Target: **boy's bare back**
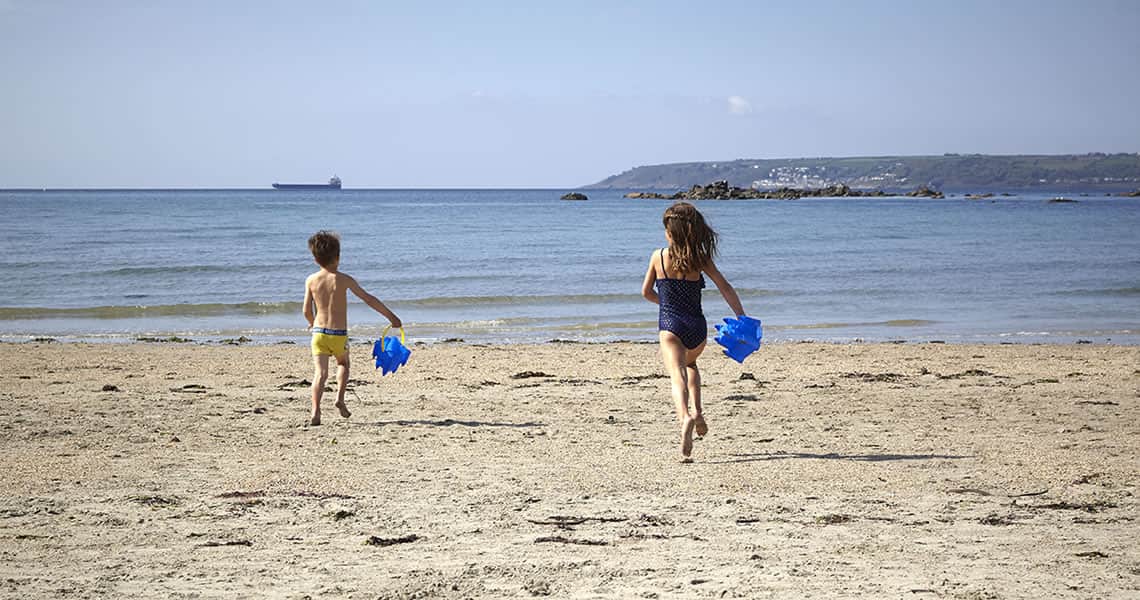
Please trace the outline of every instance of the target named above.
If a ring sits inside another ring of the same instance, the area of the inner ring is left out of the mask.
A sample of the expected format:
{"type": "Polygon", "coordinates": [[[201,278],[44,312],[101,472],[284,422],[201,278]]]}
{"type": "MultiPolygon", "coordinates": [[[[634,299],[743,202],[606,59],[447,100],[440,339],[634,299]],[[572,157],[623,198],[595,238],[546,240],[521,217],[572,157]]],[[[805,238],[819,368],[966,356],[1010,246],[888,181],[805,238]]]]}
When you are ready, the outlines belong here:
{"type": "Polygon", "coordinates": [[[324,268],[306,278],[306,290],[315,306],[316,317],[313,326],[340,330],[347,329],[347,292],[350,286],[355,285],[355,281],[350,276],[337,272],[330,272],[324,268]]]}
{"type": "Polygon", "coordinates": [[[311,315],[311,311],[316,313],[310,321],[310,326],[338,330],[347,330],[347,292],[351,291],[369,306],[389,319],[395,328],[402,325],[399,319],[381,302],[362,288],[353,277],[341,272],[323,268],[307,278],[304,307],[306,318],[311,315]]]}

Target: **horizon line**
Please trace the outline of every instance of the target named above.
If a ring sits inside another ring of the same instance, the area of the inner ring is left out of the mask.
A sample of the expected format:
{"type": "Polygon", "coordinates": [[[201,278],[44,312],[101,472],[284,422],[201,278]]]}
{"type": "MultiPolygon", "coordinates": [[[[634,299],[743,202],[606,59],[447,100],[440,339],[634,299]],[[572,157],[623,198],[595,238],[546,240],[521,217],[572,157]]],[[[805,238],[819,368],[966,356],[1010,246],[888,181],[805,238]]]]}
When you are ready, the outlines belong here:
{"type": "MultiPolygon", "coordinates": [[[[1051,153],[991,153],[969,152],[944,152],[940,154],[889,154],[801,156],[795,157],[711,159],[643,164],[627,167],[624,171],[613,173],[591,183],[568,186],[457,186],[423,187],[418,186],[370,187],[344,187],[339,191],[417,191],[444,190],[467,191],[490,190],[573,190],[588,189],[609,179],[640,168],[658,166],[670,166],[709,163],[728,163],[744,161],[782,161],[844,159],[929,158],[969,157],[1014,157],[1018,156],[1037,157],[1140,155],[1140,151],[1122,152],[1089,151],[1085,152],[1051,153]]],[[[98,187],[50,187],[23,186],[19,187],[0,187],[0,192],[100,191],[312,191],[325,191],[321,190],[277,190],[271,187],[246,187],[242,186],[230,187],[161,187],[102,186],[98,187]]]]}
{"type": "Polygon", "coordinates": [[[512,187],[508,186],[498,187],[461,187],[344,187],[337,189],[280,190],[269,187],[18,187],[8,188],[0,187],[0,192],[57,192],[61,191],[74,192],[88,192],[159,191],[208,191],[212,192],[227,191],[257,191],[281,193],[312,192],[375,191],[490,191],[507,190],[530,191],[556,191],[581,189],[582,186],[566,187],[512,187]]]}

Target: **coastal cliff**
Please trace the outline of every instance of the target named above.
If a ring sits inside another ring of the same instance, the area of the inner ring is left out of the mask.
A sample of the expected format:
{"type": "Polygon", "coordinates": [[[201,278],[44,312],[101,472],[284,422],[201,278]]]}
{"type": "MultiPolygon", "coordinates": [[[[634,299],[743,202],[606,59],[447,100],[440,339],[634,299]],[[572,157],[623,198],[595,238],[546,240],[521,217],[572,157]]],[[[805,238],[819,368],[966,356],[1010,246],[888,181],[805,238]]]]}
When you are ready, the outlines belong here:
{"type": "Polygon", "coordinates": [[[610,189],[677,190],[722,180],[736,187],[768,190],[782,188],[823,188],[840,185],[862,190],[907,191],[923,186],[948,192],[969,192],[979,190],[1099,190],[1116,192],[1136,190],[1140,185],[1140,154],[1115,154],[1092,153],[1080,155],[1008,155],[948,154],[940,156],[852,157],[843,158],[741,159],[724,162],[697,162],[640,166],[583,187],[590,189],[610,189]]]}

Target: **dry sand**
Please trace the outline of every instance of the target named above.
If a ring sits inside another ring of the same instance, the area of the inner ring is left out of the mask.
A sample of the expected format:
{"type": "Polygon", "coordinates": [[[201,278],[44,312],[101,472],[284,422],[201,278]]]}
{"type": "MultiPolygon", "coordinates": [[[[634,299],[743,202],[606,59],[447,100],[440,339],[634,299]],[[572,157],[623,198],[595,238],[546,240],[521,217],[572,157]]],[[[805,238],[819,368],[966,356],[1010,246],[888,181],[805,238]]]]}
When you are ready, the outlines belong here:
{"type": "Polygon", "coordinates": [[[739,365],[710,350],[702,361],[710,435],[696,444],[695,464],[679,464],[676,426],[655,345],[642,344],[416,347],[410,364],[386,378],[371,369],[368,346],[355,345],[351,419],[342,419],[328,400],[321,427],[305,427],[311,366],[307,347],[164,344],[1,344],[0,595],[7,597],[242,597],[463,598],[548,596],[562,598],[1140,598],[1140,528],[1136,522],[1140,431],[1140,348],[1089,346],[773,344],[739,365]]]}

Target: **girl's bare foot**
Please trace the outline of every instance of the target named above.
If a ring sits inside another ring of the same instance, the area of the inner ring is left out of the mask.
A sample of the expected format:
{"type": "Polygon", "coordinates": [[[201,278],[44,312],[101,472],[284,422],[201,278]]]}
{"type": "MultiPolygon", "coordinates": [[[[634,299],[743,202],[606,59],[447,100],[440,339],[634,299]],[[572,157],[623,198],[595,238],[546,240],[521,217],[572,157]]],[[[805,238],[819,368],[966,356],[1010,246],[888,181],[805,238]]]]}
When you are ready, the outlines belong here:
{"type": "Polygon", "coordinates": [[[682,422],[681,430],[682,436],[681,444],[682,462],[691,462],[691,454],[693,446],[693,433],[696,420],[691,417],[686,417],[682,422]]]}
{"type": "Polygon", "coordinates": [[[319,413],[318,415],[311,416],[310,420],[309,425],[313,426],[317,426],[321,425],[321,421],[319,413]]]}
{"type": "Polygon", "coordinates": [[[704,415],[699,415],[694,418],[694,433],[700,437],[704,437],[708,432],[708,426],[703,416],[704,415]]]}
{"type": "Polygon", "coordinates": [[[335,405],[339,412],[342,417],[347,418],[351,416],[351,412],[347,408],[347,407],[343,401],[338,401],[335,405]]]}

